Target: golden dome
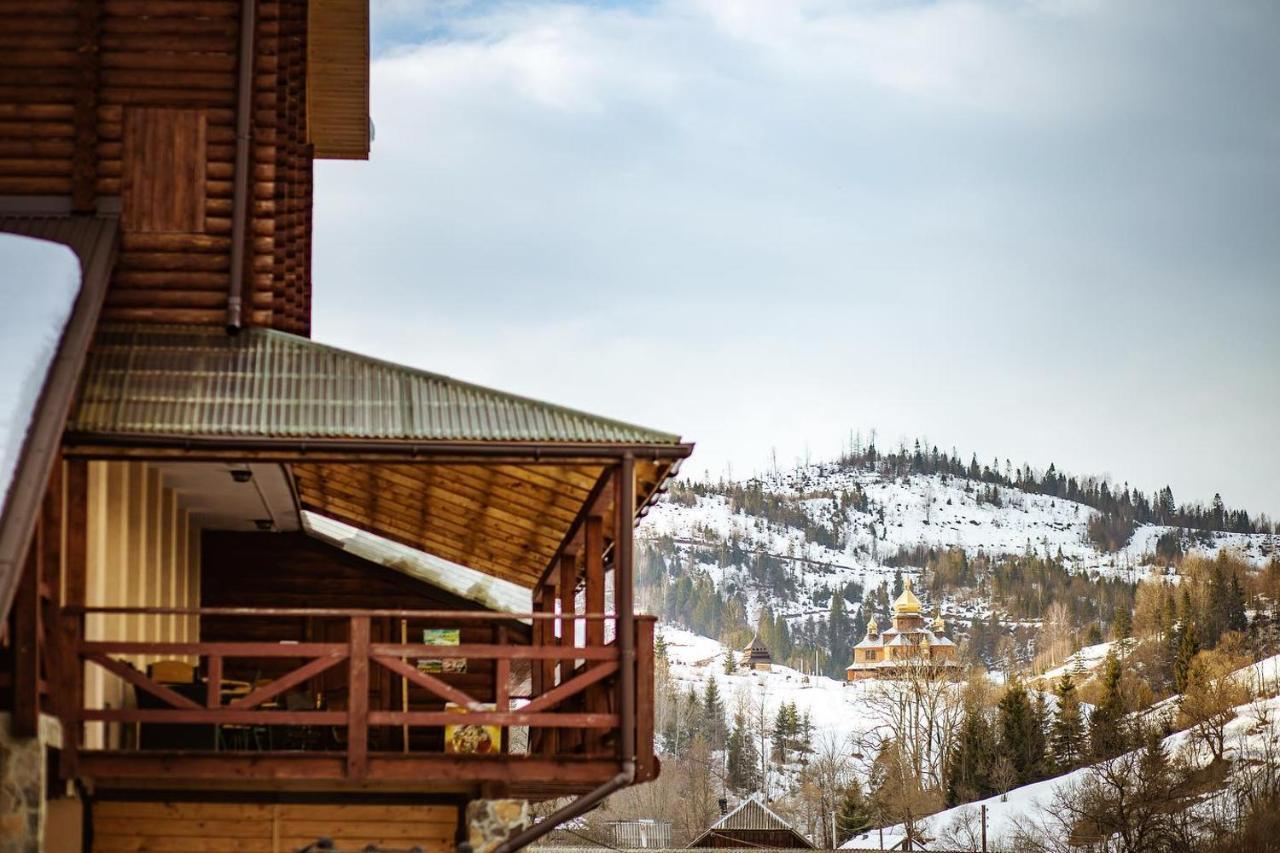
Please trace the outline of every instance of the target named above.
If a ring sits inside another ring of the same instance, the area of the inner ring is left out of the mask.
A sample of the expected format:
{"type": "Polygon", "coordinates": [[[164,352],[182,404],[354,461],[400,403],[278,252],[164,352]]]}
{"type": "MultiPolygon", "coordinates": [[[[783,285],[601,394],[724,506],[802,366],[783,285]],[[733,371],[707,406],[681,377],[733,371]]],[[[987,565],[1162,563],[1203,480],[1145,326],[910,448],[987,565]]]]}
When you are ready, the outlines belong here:
{"type": "Polygon", "coordinates": [[[870,618],[867,627],[867,636],[873,636],[879,634],[878,623],[874,616],[870,618]]]}
{"type": "Polygon", "coordinates": [[[909,577],[904,580],[904,588],[902,594],[894,601],[893,608],[895,615],[912,614],[919,614],[922,610],[922,604],[912,591],[912,582],[909,577]]]}
{"type": "Polygon", "coordinates": [[[931,630],[935,633],[943,633],[946,629],[946,625],[943,618],[940,614],[931,622],[931,630]]]}

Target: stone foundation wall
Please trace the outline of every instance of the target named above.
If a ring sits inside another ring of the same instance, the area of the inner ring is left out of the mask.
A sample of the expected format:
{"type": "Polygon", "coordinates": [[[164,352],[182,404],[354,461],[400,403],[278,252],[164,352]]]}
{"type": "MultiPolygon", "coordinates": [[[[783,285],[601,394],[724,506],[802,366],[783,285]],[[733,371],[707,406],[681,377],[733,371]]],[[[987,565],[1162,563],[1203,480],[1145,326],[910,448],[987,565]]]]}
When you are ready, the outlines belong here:
{"type": "Polygon", "coordinates": [[[473,853],[491,853],[497,846],[529,825],[528,802],[521,800],[507,799],[474,800],[467,804],[466,814],[469,844],[473,853]]]}
{"type": "Polygon", "coordinates": [[[12,736],[10,714],[0,714],[0,853],[39,853],[44,847],[46,772],[46,749],[61,747],[61,729],[56,719],[41,715],[38,736],[30,738],[16,738],[12,736]]]}

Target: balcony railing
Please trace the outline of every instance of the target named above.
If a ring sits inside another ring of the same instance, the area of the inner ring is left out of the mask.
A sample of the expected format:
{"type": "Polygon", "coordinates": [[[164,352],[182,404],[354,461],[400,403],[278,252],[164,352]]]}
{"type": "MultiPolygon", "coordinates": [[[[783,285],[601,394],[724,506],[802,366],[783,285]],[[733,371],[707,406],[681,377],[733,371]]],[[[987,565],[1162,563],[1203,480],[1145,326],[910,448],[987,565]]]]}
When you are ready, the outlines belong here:
{"type": "MultiPolygon", "coordinates": [[[[324,624],[331,642],[193,641],[82,639],[74,644],[80,682],[71,715],[73,751],[82,775],[129,776],[157,771],[207,777],[318,778],[358,781],[421,778],[432,764],[456,780],[591,783],[617,772],[621,739],[620,649],[616,641],[588,646],[584,637],[606,635],[605,629],[585,630],[587,624],[618,625],[613,614],[504,614],[485,612],[239,608],[83,608],[83,615],[113,619],[116,635],[139,636],[120,627],[166,616],[216,619],[220,626],[295,619],[324,624]],[[131,686],[133,700],[106,707],[85,698],[84,678],[97,668],[131,686]],[[405,625],[459,628],[457,645],[406,642],[405,625]],[[182,683],[167,683],[147,668],[160,660],[185,662],[194,674],[182,683]],[[553,630],[532,630],[533,643],[523,642],[518,620],[554,623],[553,630]],[[83,724],[98,724],[99,732],[85,746],[83,724]],[[445,661],[465,661],[465,666],[447,666],[445,661]]],[[[653,776],[653,618],[635,618],[637,689],[635,723],[638,780],[653,776]]]]}

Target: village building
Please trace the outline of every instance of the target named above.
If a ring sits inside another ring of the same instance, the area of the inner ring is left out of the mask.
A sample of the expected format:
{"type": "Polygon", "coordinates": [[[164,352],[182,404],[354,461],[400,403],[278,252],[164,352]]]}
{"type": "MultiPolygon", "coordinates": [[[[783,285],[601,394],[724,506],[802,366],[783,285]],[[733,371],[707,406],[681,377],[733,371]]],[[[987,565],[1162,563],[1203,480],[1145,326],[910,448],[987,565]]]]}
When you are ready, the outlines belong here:
{"type": "Polygon", "coordinates": [[[846,680],[850,682],[870,678],[891,678],[899,676],[908,668],[917,668],[923,665],[940,668],[948,672],[959,672],[962,667],[956,659],[956,645],[946,634],[946,624],[940,615],[930,620],[923,615],[923,605],[912,589],[912,581],[907,577],[902,594],[893,602],[891,626],[882,631],[874,615],[868,622],[866,636],[854,646],[852,663],[846,670],[846,680]]]}
{"type": "Polygon", "coordinates": [[[783,849],[813,849],[814,845],[786,821],[767,806],[760,794],[753,794],[718,820],[690,844],[688,848],[783,849]]]}
{"type": "Polygon", "coordinates": [[[740,661],[740,666],[753,670],[765,672],[772,671],[772,657],[770,651],[759,638],[757,633],[743,651],[740,661]]]}
{"type": "MultiPolygon", "coordinates": [[[[467,840],[478,853],[515,851],[619,789],[657,776],[653,739],[653,619],[634,612],[633,528],[692,449],[679,436],[504,393],[312,341],[311,199],[316,158],[366,159],[370,147],[368,0],[18,0],[0,6],[0,230],[71,250],[81,270],[61,327],[35,330],[38,345],[55,344],[27,411],[15,413],[18,448],[0,506],[0,851],[86,853],[95,850],[295,850],[327,837],[340,849],[397,848],[448,851],[467,840]],[[528,803],[565,797],[567,805],[528,828],[528,803]]],[[[21,285],[40,292],[60,283],[30,280],[21,285]]]]}

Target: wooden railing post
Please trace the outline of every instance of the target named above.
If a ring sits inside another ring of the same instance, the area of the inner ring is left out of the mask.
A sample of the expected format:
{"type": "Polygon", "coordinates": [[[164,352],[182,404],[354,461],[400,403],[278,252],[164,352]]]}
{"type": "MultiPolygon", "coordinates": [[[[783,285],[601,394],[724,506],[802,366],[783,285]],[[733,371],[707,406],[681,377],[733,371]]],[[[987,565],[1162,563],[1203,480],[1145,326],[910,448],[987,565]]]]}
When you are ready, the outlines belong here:
{"type": "Polygon", "coordinates": [[[347,776],[353,779],[362,779],[367,775],[368,759],[368,722],[370,618],[366,616],[353,616],[350,621],[349,644],[348,713],[347,738],[347,776]]]}
{"type": "Polygon", "coordinates": [[[206,677],[206,708],[218,708],[221,704],[221,688],[223,677],[223,657],[218,654],[209,654],[206,677]]]}
{"type": "MultiPolygon", "coordinates": [[[[575,616],[577,571],[576,556],[569,554],[562,554],[559,568],[559,596],[561,617],[558,621],[560,625],[560,646],[567,648],[576,647],[577,623],[575,616]]],[[[581,740],[581,733],[570,730],[563,730],[559,736],[561,751],[575,751],[581,740]]],[[[563,658],[559,664],[559,684],[563,684],[572,678],[576,663],[574,658],[563,658]]]]}
{"type": "MultiPolygon", "coordinates": [[[[603,561],[604,541],[604,518],[599,515],[590,515],[584,525],[584,568],[585,582],[584,611],[589,614],[603,614],[605,607],[605,578],[603,561]]],[[[605,646],[605,620],[601,618],[587,620],[585,631],[585,644],[588,648],[605,646]]],[[[596,713],[605,712],[607,705],[604,685],[593,685],[585,692],[586,711],[596,713]]],[[[601,752],[603,745],[602,733],[598,730],[589,730],[586,734],[586,751],[593,754],[601,752]]]]}
{"type": "Polygon", "coordinates": [[[636,782],[654,778],[654,707],[655,695],[653,654],[654,650],[655,616],[639,616],[636,620],[636,756],[637,767],[636,782]]]}
{"type": "MultiPolygon", "coordinates": [[[[500,713],[506,713],[510,711],[509,687],[511,662],[509,658],[501,657],[495,661],[495,683],[494,688],[495,710],[500,713]]],[[[507,633],[506,626],[499,624],[494,627],[494,643],[501,647],[505,647],[507,643],[507,633]]],[[[509,745],[504,733],[502,752],[508,751],[509,745]]]]}

